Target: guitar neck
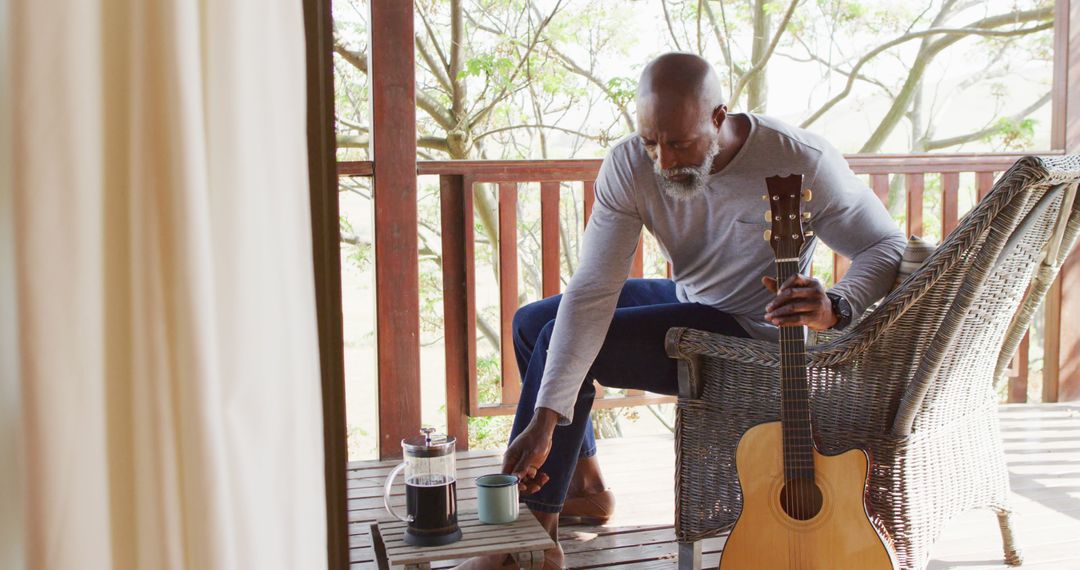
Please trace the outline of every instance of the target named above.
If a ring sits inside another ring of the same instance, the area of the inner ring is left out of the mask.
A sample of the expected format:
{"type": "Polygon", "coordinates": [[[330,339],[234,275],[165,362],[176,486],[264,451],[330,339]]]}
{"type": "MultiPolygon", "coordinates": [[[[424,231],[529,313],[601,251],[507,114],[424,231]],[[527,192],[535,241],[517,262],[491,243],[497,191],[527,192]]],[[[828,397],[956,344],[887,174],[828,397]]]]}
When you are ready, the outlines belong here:
{"type": "MultiPolygon", "coordinates": [[[[787,480],[803,478],[812,480],[814,476],[813,447],[809,405],[809,388],[806,365],[806,347],[805,326],[780,326],[781,388],[781,416],[783,439],[783,453],[785,476],[787,480]]],[[[780,285],[799,272],[799,260],[795,259],[778,259],[776,263],[777,281],[780,285]]]]}

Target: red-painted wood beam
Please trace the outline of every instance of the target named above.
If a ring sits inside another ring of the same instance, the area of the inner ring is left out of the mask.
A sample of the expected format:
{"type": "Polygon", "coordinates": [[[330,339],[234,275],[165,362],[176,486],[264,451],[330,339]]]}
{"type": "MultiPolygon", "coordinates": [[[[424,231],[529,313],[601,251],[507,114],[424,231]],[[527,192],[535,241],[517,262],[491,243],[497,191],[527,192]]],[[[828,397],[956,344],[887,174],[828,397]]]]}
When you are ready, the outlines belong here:
{"type": "Polygon", "coordinates": [[[416,131],[413,3],[399,0],[371,0],[371,27],[370,70],[372,113],[372,143],[374,191],[377,339],[380,457],[388,458],[401,456],[400,439],[416,434],[421,425],[421,404],[419,346],[418,220],[417,215],[416,131]]]}

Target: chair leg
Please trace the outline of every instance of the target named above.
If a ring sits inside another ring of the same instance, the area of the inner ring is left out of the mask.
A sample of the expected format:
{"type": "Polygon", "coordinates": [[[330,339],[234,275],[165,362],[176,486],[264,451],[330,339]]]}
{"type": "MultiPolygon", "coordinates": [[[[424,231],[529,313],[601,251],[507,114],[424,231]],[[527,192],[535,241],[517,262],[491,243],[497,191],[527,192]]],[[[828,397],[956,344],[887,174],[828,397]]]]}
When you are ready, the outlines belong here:
{"type": "Polygon", "coordinates": [[[679,551],[678,570],[701,570],[702,564],[702,545],[700,541],[688,543],[679,543],[679,551]]]}
{"type": "Polygon", "coordinates": [[[1011,566],[1018,566],[1022,564],[1023,560],[1022,552],[1017,543],[1014,535],[1011,520],[1011,511],[1007,509],[1002,509],[997,511],[998,520],[1003,542],[1004,559],[1006,563],[1011,566]]]}

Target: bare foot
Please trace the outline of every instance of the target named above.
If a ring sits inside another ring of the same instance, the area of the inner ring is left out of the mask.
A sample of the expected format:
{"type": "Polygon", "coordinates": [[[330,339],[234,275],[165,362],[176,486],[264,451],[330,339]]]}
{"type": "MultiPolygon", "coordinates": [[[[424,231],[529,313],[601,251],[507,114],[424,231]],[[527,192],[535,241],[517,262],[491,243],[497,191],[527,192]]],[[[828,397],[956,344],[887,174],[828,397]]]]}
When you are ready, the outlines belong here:
{"type": "Polygon", "coordinates": [[[556,547],[545,551],[545,558],[542,570],[560,570],[565,568],[565,556],[560,544],[556,543],[556,547]]]}

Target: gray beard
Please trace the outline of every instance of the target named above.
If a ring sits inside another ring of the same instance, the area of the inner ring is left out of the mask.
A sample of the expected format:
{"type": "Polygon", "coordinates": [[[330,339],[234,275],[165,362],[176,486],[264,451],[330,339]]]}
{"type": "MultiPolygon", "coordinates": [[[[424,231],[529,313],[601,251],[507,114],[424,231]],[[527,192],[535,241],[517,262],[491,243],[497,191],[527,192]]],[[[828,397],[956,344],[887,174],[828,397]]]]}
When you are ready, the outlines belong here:
{"type": "Polygon", "coordinates": [[[713,161],[722,149],[718,136],[711,143],[701,164],[696,166],[679,167],[670,169],[661,169],[658,163],[654,161],[654,171],[658,185],[662,191],[670,197],[678,201],[685,201],[690,200],[702,194],[707,187],[707,182],[713,161]],[[676,182],[670,178],[678,175],[688,175],[689,179],[684,182],[676,182]]]}

